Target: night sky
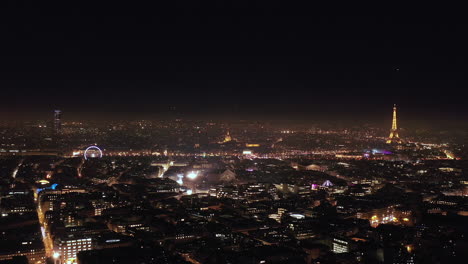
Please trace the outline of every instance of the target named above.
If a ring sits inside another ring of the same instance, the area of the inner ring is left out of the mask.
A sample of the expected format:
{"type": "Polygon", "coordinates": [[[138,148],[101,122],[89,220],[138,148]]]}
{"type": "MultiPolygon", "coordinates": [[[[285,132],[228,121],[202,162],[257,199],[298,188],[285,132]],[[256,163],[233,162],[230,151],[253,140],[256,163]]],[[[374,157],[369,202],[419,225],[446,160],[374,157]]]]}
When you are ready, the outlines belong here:
{"type": "Polygon", "coordinates": [[[3,117],[50,115],[52,109],[63,109],[64,117],[91,118],[99,116],[157,117],[175,113],[185,117],[207,117],[283,119],[291,118],[317,120],[390,120],[392,103],[397,103],[407,120],[414,120],[462,122],[467,120],[468,109],[463,91],[467,85],[467,54],[466,23],[453,15],[391,14],[358,15],[350,12],[346,15],[315,9],[309,6],[294,6],[272,1],[244,6],[238,4],[210,5],[200,1],[190,1],[190,5],[173,3],[162,6],[146,6],[133,4],[97,6],[87,5],[63,6],[36,1],[5,1],[0,9],[0,29],[2,33],[0,84],[2,95],[0,110],[3,117]]]}

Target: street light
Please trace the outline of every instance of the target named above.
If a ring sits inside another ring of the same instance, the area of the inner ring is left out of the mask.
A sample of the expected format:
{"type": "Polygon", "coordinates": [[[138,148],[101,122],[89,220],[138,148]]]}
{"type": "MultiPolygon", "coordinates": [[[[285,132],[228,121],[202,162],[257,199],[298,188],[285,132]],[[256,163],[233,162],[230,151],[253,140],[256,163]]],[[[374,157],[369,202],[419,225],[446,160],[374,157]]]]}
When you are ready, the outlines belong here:
{"type": "Polygon", "coordinates": [[[57,252],[53,252],[53,255],[52,256],[54,260],[54,264],[55,264],[59,263],[56,261],[60,261],[59,256],[60,258],[60,254],[57,252]]]}

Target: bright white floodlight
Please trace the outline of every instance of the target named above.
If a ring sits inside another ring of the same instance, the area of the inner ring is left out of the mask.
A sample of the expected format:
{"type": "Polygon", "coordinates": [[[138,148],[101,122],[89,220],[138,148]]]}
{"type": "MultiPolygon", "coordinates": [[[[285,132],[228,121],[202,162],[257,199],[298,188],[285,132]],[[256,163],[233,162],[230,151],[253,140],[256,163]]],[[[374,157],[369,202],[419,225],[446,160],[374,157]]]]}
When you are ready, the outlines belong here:
{"type": "Polygon", "coordinates": [[[187,178],[191,179],[192,180],[197,178],[198,176],[198,171],[192,171],[187,174],[187,178]]]}

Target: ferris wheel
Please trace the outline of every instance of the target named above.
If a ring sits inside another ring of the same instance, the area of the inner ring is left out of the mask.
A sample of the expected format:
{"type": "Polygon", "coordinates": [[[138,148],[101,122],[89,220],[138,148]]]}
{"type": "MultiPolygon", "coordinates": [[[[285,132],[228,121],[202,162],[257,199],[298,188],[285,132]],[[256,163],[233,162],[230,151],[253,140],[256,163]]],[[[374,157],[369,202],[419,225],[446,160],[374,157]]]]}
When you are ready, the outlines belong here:
{"type": "Polygon", "coordinates": [[[91,158],[102,158],[103,154],[102,150],[98,147],[94,145],[92,146],[87,147],[83,154],[85,160],[87,160],[91,158]]]}

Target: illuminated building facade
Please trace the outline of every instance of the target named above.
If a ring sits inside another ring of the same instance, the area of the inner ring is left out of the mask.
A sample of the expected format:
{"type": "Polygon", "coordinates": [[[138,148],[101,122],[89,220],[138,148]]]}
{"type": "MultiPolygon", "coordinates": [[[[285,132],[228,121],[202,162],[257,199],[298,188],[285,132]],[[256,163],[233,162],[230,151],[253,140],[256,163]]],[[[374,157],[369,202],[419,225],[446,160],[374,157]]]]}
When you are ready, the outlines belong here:
{"type": "MultiPolygon", "coordinates": [[[[29,264],[31,264],[44,263],[45,259],[45,251],[43,247],[31,247],[29,248],[22,248],[14,252],[5,253],[0,251],[0,261],[11,261],[12,264],[13,263],[13,259],[14,257],[23,256],[27,257],[28,261],[29,264]]],[[[28,242],[23,242],[23,245],[28,242]]],[[[11,262],[6,262],[6,263],[10,263],[11,262]]]]}
{"type": "Polygon", "coordinates": [[[395,104],[393,108],[393,113],[392,126],[390,132],[390,134],[386,142],[386,143],[390,144],[393,143],[402,143],[402,141],[400,137],[399,138],[397,123],[397,109],[395,104]]]}
{"type": "Polygon", "coordinates": [[[381,224],[389,224],[400,225],[413,226],[414,218],[411,211],[407,209],[397,208],[394,206],[387,206],[389,207],[378,208],[367,211],[362,211],[357,213],[356,218],[369,220],[371,226],[376,227],[381,224]]]}
{"type": "Polygon", "coordinates": [[[93,246],[92,239],[84,237],[76,237],[70,236],[72,237],[62,237],[56,240],[55,241],[55,252],[59,253],[62,262],[72,261],[76,259],[77,252],[83,251],[92,250],[93,246]]]}
{"type": "Polygon", "coordinates": [[[343,239],[333,238],[333,244],[332,251],[335,253],[346,253],[350,251],[349,249],[349,245],[348,241],[347,241],[343,239]]]}

